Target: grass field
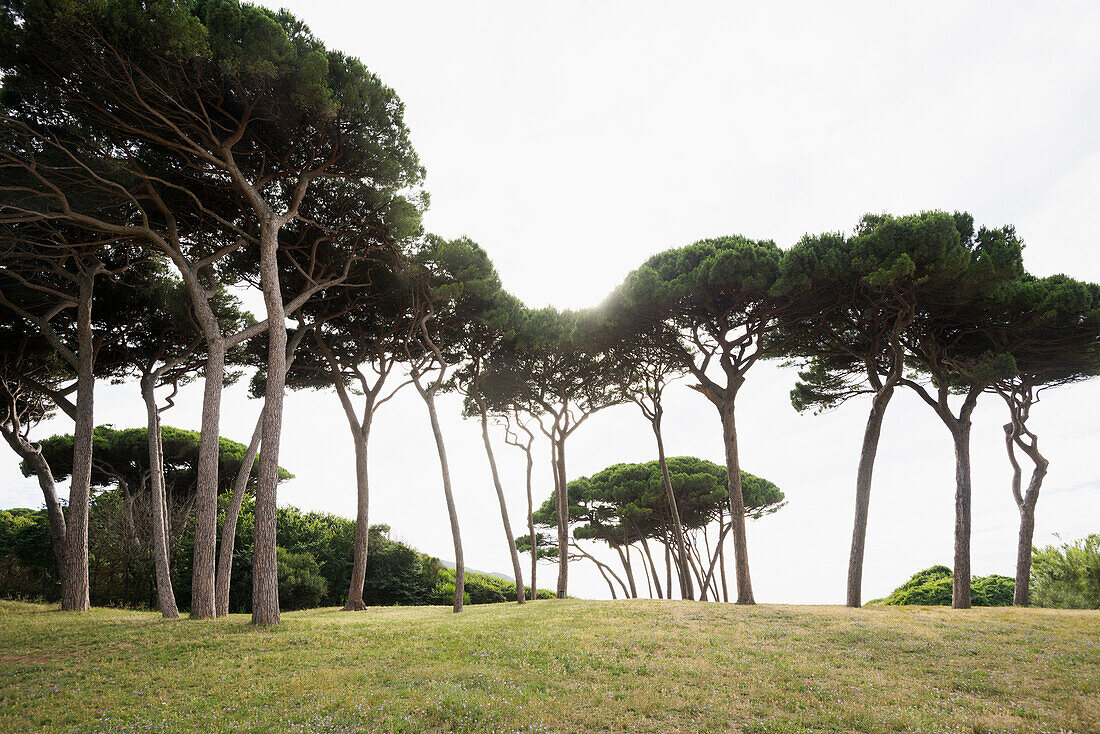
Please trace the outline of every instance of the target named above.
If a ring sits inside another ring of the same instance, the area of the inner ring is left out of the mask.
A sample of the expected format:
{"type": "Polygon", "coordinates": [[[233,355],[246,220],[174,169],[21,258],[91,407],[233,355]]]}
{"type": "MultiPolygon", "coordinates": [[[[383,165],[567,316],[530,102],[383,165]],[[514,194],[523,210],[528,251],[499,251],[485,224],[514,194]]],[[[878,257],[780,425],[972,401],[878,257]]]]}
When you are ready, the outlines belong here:
{"type": "Polygon", "coordinates": [[[153,613],[97,609],[85,615],[62,614],[43,606],[0,601],[0,732],[471,732],[967,732],[1100,732],[1100,613],[1023,609],[865,608],[758,606],[643,601],[599,602],[569,600],[472,607],[457,617],[444,608],[378,608],[359,613],[322,610],[285,614],[283,626],[253,630],[244,616],[209,622],[165,622],[153,613]]]}

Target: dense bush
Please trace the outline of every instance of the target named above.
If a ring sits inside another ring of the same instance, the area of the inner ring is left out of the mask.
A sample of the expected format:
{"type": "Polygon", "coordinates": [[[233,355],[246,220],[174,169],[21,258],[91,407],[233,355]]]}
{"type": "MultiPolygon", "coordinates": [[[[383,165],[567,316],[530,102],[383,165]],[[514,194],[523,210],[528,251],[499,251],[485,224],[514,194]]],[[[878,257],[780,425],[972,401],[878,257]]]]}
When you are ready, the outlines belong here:
{"type": "Polygon", "coordinates": [[[1066,543],[1059,547],[1051,546],[1033,550],[1031,578],[1031,601],[1034,605],[1047,607],[1089,609],[1100,609],[1100,534],[1093,534],[1074,543],[1066,543]]]}
{"type": "MultiPolygon", "coordinates": [[[[318,606],[343,606],[351,576],[354,522],[332,514],[301,511],[293,507],[279,507],[277,521],[280,607],[290,610],[318,606]]],[[[151,608],[155,605],[155,575],[147,541],[129,531],[118,492],[97,492],[91,502],[89,540],[91,598],[93,605],[151,608]]],[[[454,592],[454,568],[444,568],[440,561],[389,537],[390,527],[382,524],[370,526],[364,600],[370,605],[451,605],[454,592]]],[[[57,601],[60,591],[45,510],[19,509],[0,511],[0,597],[57,601]]],[[[250,612],[254,513],[250,499],[242,508],[235,547],[229,609],[234,612],[250,612]]],[[[170,562],[178,606],[185,610],[190,599],[194,527],[189,523],[170,544],[170,562]]],[[[515,585],[511,581],[482,573],[466,571],[466,601],[473,604],[505,602],[515,599],[515,585]]],[[[553,598],[553,594],[545,589],[538,598],[553,598]]]]}
{"type": "MultiPolygon", "coordinates": [[[[951,569],[941,565],[937,565],[916,573],[880,603],[891,605],[950,605],[952,600],[953,575],[951,569]]],[[[1012,604],[1014,580],[1008,577],[994,574],[986,577],[974,577],[971,581],[971,602],[973,606],[1007,606],[1012,604]]]]}

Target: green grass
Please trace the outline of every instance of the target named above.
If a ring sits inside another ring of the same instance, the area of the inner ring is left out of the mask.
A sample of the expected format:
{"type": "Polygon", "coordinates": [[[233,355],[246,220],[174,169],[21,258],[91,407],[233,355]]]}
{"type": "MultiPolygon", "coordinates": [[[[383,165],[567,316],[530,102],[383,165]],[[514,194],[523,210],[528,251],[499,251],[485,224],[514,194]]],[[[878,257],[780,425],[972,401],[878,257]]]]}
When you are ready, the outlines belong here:
{"type": "Polygon", "coordinates": [[[277,629],[253,629],[243,615],[216,621],[163,621],[153,613],[98,609],[84,615],[64,614],[43,606],[0,601],[0,732],[469,732],[939,732],[1100,732],[1100,613],[1002,608],[955,611],[940,608],[886,607],[851,610],[835,607],[757,606],[645,601],[601,602],[570,600],[469,607],[459,616],[444,608],[376,608],[360,613],[319,610],[287,614],[277,629]]]}

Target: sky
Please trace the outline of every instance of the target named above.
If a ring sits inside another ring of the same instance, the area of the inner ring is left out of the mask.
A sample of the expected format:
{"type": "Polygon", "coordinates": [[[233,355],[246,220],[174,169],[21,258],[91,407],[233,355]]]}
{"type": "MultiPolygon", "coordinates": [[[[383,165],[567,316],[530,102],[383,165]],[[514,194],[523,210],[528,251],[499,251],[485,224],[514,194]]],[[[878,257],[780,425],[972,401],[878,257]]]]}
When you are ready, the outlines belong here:
{"type": "MultiPolygon", "coordinates": [[[[805,233],[850,230],[865,212],[904,214],[933,209],[970,211],[979,225],[1015,224],[1030,272],[1100,281],[1100,241],[1093,219],[1100,196],[1100,4],[1091,2],[849,3],[605,2],[310,2],[285,3],[328,45],[358,57],[403,99],[413,143],[427,170],[427,229],[447,237],[469,236],[488,250],[507,288],[532,306],[584,307],[597,304],[628,272],[654,253],[711,236],[738,234],[791,246],[805,233]]],[[[855,471],[868,404],[858,400],[824,415],[799,415],[788,402],[796,370],[767,363],[753,367],[737,403],[743,467],[778,484],[790,502],[779,513],[749,524],[749,556],[758,602],[843,603],[852,518],[855,471]]],[[[926,404],[900,391],[889,407],[874,477],[864,579],[865,599],[884,596],[914,572],[952,559],[954,468],[951,437],[926,404]]],[[[424,404],[409,390],[380,409],[371,440],[371,521],[391,524],[393,536],[446,560],[454,557],[436,456],[424,404]]],[[[1094,455],[1100,447],[1100,380],[1044,393],[1030,421],[1051,464],[1038,507],[1036,542],[1043,545],[1100,531],[1100,475],[1094,455]]],[[[279,503],[355,517],[354,461],[350,433],[334,393],[298,392],[287,396],[281,463],[297,476],[280,488],[279,503]]],[[[976,410],[973,437],[973,571],[1014,575],[1017,521],[1003,441],[1004,405],[987,395],[976,410]]],[[[443,397],[440,406],[469,567],[511,574],[501,522],[477,423],[461,420],[458,399],[443,397]]],[[[635,407],[620,406],[597,413],[569,440],[569,478],[593,473],[615,462],[654,460],[653,434],[635,407]]],[[[667,394],[665,433],[668,453],[722,461],[721,430],[713,407],[681,382],[667,394]]],[[[103,385],[96,394],[96,422],[138,427],[145,421],[137,385],[103,385]]],[[[41,505],[41,494],[10,452],[0,454],[0,507],[41,505]]],[[[495,435],[514,527],[525,525],[524,458],[495,435]]],[[[226,391],[222,434],[247,443],[259,406],[240,384],[226,391]]],[[[589,562],[571,566],[571,595],[606,599],[608,588],[589,562]]],[[[202,391],[186,388],[164,423],[197,430],[202,391]]],[[[547,498],[553,485],[544,446],[536,464],[536,497],[547,498]]],[[[71,422],[59,417],[37,428],[37,436],[71,431],[71,422]]],[[[543,563],[538,585],[553,587],[557,567],[543,563]]]]}

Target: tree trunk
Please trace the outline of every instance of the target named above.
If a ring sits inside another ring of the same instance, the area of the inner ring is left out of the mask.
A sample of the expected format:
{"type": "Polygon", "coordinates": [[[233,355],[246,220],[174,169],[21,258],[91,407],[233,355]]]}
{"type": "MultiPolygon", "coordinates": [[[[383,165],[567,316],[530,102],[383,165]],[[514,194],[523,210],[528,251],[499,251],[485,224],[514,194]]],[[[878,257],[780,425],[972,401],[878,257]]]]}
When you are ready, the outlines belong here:
{"type": "Polygon", "coordinates": [[[862,578],[872,477],[885,411],[894,391],[894,385],[889,383],[875,394],[867,420],[856,478],[856,491],[855,514],[847,580],[847,607],[861,607],[862,578]]]}
{"type": "Polygon", "coordinates": [[[261,410],[248,446],[237,474],[223,521],[222,528],[222,540],[219,550],[216,573],[216,613],[218,617],[228,617],[233,557],[235,549],[235,539],[240,513],[247,490],[249,481],[262,438],[263,422],[263,411],[261,410]]]}
{"type": "MultiPolygon", "coordinates": [[[[672,597],[672,569],[670,545],[666,538],[664,543],[665,551],[666,581],[666,589],[667,587],[670,600],[672,597]]],[[[681,580],[681,599],[686,598],[684,595],[684,586],[681,580]]],[[[680,568],[678,573],[682,574],[682,568],[680,568]]]]}
{"type": "Polygon", "coordinates": [[[552,459],[554,463],[555,477],[555,486],[557,505],[557,526],[559,557],[559,569],[557,591],[557,599],[567,599],[569,527],[567,485],[565,462],[565,439],[558,431],[558,436],[554,443],[555,448],[552,459]]]}
{"type": "MultiPolygon", "coordinates": [[[[1028,606],[1030,602],[1030,580],[1036,505],[1043,480],[1048,470],[1049,461],[1038,452],[1037,438],[1029,433],[1031,444],[1024,443],[1022,434],[1026,431],[1019,409],[1006,395],[1013,421],[1005,425],[1007,453],[1013,469],[1012,493],[1020,514],[1016,570],[1013,604],[1019,606],[1028,606]],[[1026,493],[1021,492],[1022,470],[1015,454],[1017,444],[1033,461],[1033,470],[1026,493]]],[[[1022,410],[1029,411],[1031,399],[1022,410]]]]}
{"type": "Polygon", "coordinates": [[[533,515],[533,490],[532,485],[533,459],[529,446],[526,452],[526,489],[528,510],[527,515],[528,528],[532,546],[531,555],[530,599],[534,601],[537,597],[537,586],[536,577],[538,558],[538,548],[536,544],[536,537],[533,515]]]}
{"type": "MultiPolygon", "coordinates": [[[[673,520],[677,560],[680,567],[681,587],[681,599],[694,599],[694,592],[691,582],[690,574],[686,573],[686,551],[683,528],[678,509],[678,504],[671,483],[663,442],[660,417],[652,421],[652,426],[656,439],[658,450],[658,457],[667,499],[673,520]]],[[[671,599],[671,587],[669,587],[669,596],[671,599]]]]}
{"type": "Polygon", "coordinates": [[[431,427],[437,448],[447,509],[450,522],[455,556],[455,590],[453,610],[456,614],[464,610],[464,558],[458,517],[453,495],[448,461],[441,428],[438,419],[434,398],[434,386],[426,389],[421,385],[419,374],[413,373],[414,384],[427,406],[431,427]]]}
{"type": "Polygon", "coordinates": [[[191,618],[213,618],[216,612],[214,590],[216,570],[216,530],[219,475],[219,455],[220,415],[226,352],[224,339],[207,336],[207,356],[205,368],[203,407],[196,484],[195,532],[192,579],[191,618]]]}
{"type": "Polygon", "coordinates": [[[731,517],[731,525],[735,559],[735,576],[737,584],[737,604],[755,604],[750,575],[747,545],[745,511],[739,459],[734,406],[732,400],[718,408],[721,419],[728,477],[729,502],[731,517]]]}
{"type": "Polygon", "coordinates": [[[277,625],[280,620],[277,559],[277,485],[287,361],[287,327],[277,265],[278,229],[270,219],[262,223],[260,249],[260,275],[268,323],[268,359],[262,439],[255,496],[255,523],[253,567],[252,622],[259,625],[277,625]]]}
{"type": "Polygon", "coordinates": [[[73,460],[66,526],[65,568],[61,570],[61,609],[65,611],[86,611],[90,610],[88,539],[89,509],[93,450],[94,420],[93,404],[94,382],[94,343],[92,329],[92,305],[93,277],[86,277],[80,282],[77,318],[77,381],[73,460]]]}
{"type": "Polygon", "coordinates": [[[509,552],[515,575],[517,603],[524,604],[525,598],[520,560],[511,526],[504,494],[489,434],[486,406],[483,399],[475,393],[480,412],[483,442],[490,467],[493,481],[497,496],[509,552]]]}
{"type": "Polygon", "coordinates": [[[152,522],[152,548],[154,563],[158,605],[163,617],[173,619],[178,618],[179,614],[172,585],[168,551],[167,504],[165,485],[160,420],[155,398],[155,377],[151,372],[141,377],[141,389],[147,412],[147,438],[152,500],[150,510],[152,522]]]}
{"type": "Polygon", "coordinates": [[[370,427],[369,424],[362,428],[355,426],[352,431],[354,440],[357,496],[357,510],[353,551],[352,575],[344,611],[359,611],[367,608],[363,598],[366,577],[369,531],[369,491],[368,468],[368,444],[370,427]]]}
{"type": "Polygon", "coordinates": [[[621,547],[617,546],[615,548],[620,558],[629,586],[630,597],[637,599],[638,595],[634,576],[632,572],[632,565],[629,556],[629,546],[626,547],[626,554],[621,547]]]}
{"type": "Polygon", "coordinates": [[[44,498],[50,530],[52,548],[60,577],[66,573],[66,523],[64,513],[56,492],[56,485],[52,471],[38,447],[20,435],[16,426],[1,425],[0,431],[13,450],[30,468],[36,477],[44,498]]]}
{"type": "Polygon", "coordinates": [[[649,568],[646,563],[645,559],[643,556],[641,563],[647,583],[647,591],[649,599],[653,599],[653,587],[652,580],[649,568]]]}
{"type": "Polygon", "coordinates": [[[656,567],[653,560],[647,540],[644,535],[641,535],[641,542],[645,555],[648,560],[650,569],[652,570],[652,575],[653,583],[656,589],[658,599],[664,599],[659,577],[656,567]]]}
{"type": "MultiPolygon", "coordinates": [[[[714,571],[716,560],[722,557],[722,553],[725,539],[731,526],[726,524],[721,530],[717,543],[717,551],[715,557],[711,559],[710,566],[707,572],[706,577],[701,583],[704,589],[710,585],[714,571]]],[[[724,600],[728,602],[728,597],[724,600]]]]}
{"type": "MultiPolygon", "coordinates": [[[[722,549],[722,539],[725,535],[720,535],[718,546],[716,551],[718,558],[723,602],[729,603],[728,582],[726,571],[725,555],[722,549]]],[[[726,528],[726,524],[724,518],[724,513],[720,512],[719,519],[719,525],[720,529],[726,528]]]]}
{"type": "Polygon", "coordinates": [[[956,458],[955,531],[952,607],[958,609],[967,609],[971,607],[971,560],[970,555],[971,533],[971,504],[970,423],[968,418],[960,421],[952,432],[956,458]]]}

